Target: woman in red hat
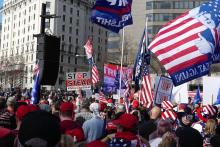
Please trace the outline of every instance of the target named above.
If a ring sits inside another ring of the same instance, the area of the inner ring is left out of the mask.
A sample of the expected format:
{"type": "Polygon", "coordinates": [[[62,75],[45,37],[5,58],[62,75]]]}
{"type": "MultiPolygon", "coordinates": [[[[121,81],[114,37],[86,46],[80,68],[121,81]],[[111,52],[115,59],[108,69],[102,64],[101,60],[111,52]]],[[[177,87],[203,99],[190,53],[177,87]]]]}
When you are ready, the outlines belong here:
{"type": "MultiPolygon", "coordinates": [[[[109,146],[115,146],[116,144],[120,144],[120,146],[128,146],[141,147],[143,143],[142,144],[143,140],[136,134],[136,129],[138,121],[137,117],[131,114],[123,114],[117,119],[112,122],[114,124],[117,126],[117,131],[115,134],[111,134],[106,137],[101,141],[107,143],[108,143],[109,146]]],[[[147,142],[144,143],[147,144],[147,142]]],[[[146,141],[145,139],[144,141],[146,141]]]]}

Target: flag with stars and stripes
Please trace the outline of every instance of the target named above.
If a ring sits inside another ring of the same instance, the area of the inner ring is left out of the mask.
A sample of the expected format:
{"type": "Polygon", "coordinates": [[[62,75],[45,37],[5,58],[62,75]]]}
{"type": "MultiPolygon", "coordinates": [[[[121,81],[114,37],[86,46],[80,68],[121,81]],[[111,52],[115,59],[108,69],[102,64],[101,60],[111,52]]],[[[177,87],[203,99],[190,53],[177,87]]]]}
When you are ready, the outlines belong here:
{"type": "Polygon", "coordinates": [[[204,75],[208,74],[210,70],[210,65],[213,63],[218,63],[220,58],[219,50],[220,48],[219,42],[220,24],[220,0],[214,0],[209,2],[205,3],[200,6],[189,11],[172,21],[166,24],[158,33],[153,40],[149,46],[149,49],[153,52],[170,75],[175,86],[179,85],[188,81],[195,79],[204,75]]]}
{"type": "Polygon", "coordinates": [[[150,58],[149,51],[150,50],[145,50],[144,56],[143,60],[144,58],[143,67],[143,75],[141,88],[140,95],[140,99],[142,104],[149,108],[153,103],[153,98],[151,84],[150,76],[148,67],[149,65],[148,58],[150,58]]]}
{"type": "Polygon", "coordinates": [[[96,84],[99,80],[100,81],[99,73],[96,65],[95,64],[94,60],[92,54],[93,56],[93,46],[92,41],[93,40],[89,39],[84,47],[85,49],[86,54],[87,56],[88,62],[91,67],[91,73],[92,77],[91,75],[92,84],[96,84]]]}
{"type": "Polygon", "coordinates": [[[95,84],[100,80],[99,73],[96,65],[94,64],[93,63],[92,70],[92,83],[95,84]]]}
{"type": "Polygon", "coordinates": [[[130,90],[131,88],[129,84],[130,81],[128,79],[126,74],[125,80],[124,84],[125,83],[126,90],[125,88],[124,95],[124,102],[126,110],[126,113],[129,113],[129,100],[128,99],[130,95],[130,90]]]}

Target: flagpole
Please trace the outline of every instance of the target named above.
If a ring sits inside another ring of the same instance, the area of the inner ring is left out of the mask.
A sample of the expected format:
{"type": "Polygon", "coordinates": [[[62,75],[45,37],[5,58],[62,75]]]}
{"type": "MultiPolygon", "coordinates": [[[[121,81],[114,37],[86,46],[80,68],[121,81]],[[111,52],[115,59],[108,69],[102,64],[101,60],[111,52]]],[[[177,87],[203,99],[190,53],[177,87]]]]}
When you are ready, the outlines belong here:
{"type": "Polygon", "coordinates": [[[124,48],[124,38],[125,40],[124,36],[125,38],[124,33],[124,28],[123,26],[122,33],[122,40],[121,53],[121,59],[120,72],[119,88],[119,100],[121,96],[121,92],[122,80],[122,73],[123,73],[122,69],[123,67],[122,68],[123,64],[124,48]]]}

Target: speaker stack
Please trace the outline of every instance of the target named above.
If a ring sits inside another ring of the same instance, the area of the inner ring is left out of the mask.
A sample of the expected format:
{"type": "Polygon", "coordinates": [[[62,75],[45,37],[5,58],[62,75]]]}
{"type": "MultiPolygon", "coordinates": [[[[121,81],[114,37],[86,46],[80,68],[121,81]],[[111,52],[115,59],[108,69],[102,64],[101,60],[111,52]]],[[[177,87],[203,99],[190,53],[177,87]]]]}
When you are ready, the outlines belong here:
{"type": "Polygon", "coordinates": [[[41,35],[37,37],[37,56],[40,72],[40,77],[41,85],[55,85],[56,83],[59,71],[60,45],[60,38],[56,37],[57,36],[52,36],[44,34],[41,34],[41,35]]]}

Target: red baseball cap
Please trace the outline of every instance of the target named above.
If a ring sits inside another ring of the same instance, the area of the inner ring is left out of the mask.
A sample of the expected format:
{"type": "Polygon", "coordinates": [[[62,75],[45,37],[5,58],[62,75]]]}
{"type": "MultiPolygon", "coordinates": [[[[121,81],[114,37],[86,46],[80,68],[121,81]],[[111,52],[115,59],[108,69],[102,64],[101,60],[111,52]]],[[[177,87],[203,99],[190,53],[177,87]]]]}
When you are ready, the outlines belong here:
{"type": "Polygon", "coordinates": [[[30,110],[28,106],[26,105],[21,105],[23,106],[19,106],[16,112],[16,117],[21,120],[23,118],[24,118],[25,115],[30,112],[30,110]]]}
{"type": "Polygon", "coordinates": [[[134,109],[139,107],[139,103],[138,100],[133,100],[132,104],[132,108],[134,108],[134,109]]]}
{"type": "Polygon", "coordinates": [[[77,140],[77,142],[80,142],[84,140],[85,139],[83,131],[81,128],[74,128],[76,129],[66,131],[65,134],[67,134],[73,137],[75,136],[77,140]]]}
{"type": "Polygon", "coordinates": [[[0,138],[3,138],[7,136],[11,133],[11,129],[10,131],[9,129],[0,127],[0,138]]]}
{"type": "Polygon", "coordinates": [[[69,102],[65,102],[61,104],[60,109],[61,112],[69,111],[73,111],[73,104],[69,102]]]}
{"type": "Polygon", "coordinates": [[[36,105],[30,104],[28,106],[31,112],[34,111],[40,110],[39,109],[36,105]]]}
{"type": "Polygon", "coordinates": [[[125,114],[121,115],[118,119],[112,121],[112,123],[117,124],[115,125],[120,125],[125,128],[130,129],[135,127],[138,122],[138,120],[134,115],[130,114],[125,114]]]}

